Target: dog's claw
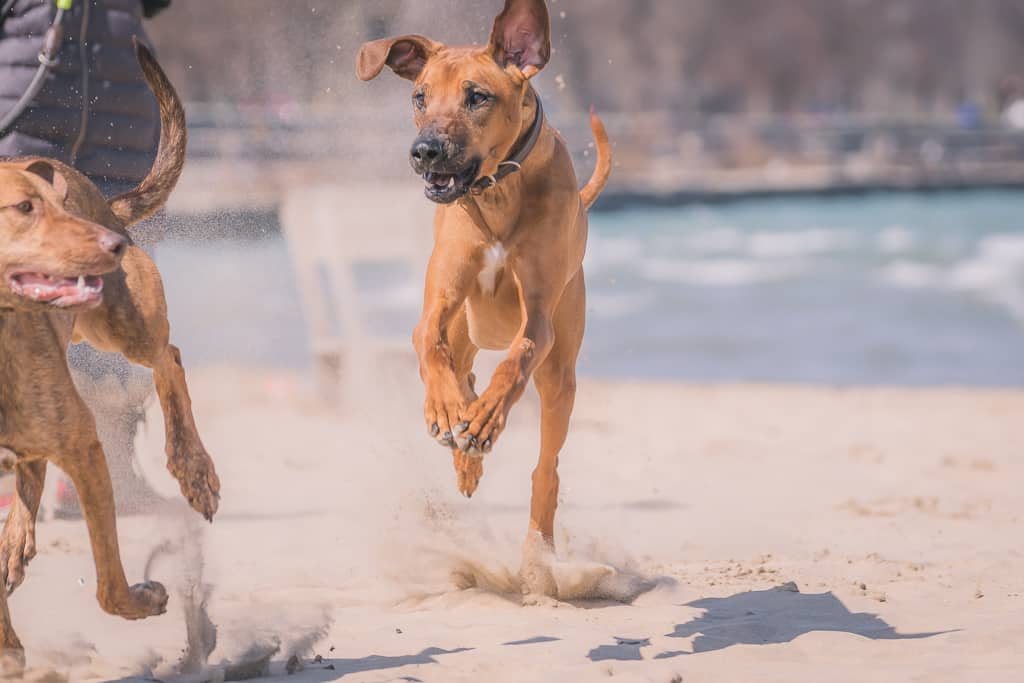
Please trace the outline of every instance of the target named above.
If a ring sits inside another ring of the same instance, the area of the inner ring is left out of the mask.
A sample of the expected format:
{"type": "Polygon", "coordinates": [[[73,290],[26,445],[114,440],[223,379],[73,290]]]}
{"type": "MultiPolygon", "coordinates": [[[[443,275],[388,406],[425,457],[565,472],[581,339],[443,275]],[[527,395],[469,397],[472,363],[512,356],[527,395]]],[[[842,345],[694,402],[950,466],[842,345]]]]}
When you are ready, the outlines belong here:
{"type": "Polygon", "coordinates": [[[431,436],[436,438],[440,432],[440,428],[438,424],[434,423],[429,431],[431,436]]]}
{"type": "Polygon", "coordinates": [[[470,426],[470,422],[462,422],[454,427],[453,430],[456,435],[460,435],[468,430],[470,426]]]}
{"type": "Polygon", "coordinates": [[[484,454],[490,453],[493,447],[492,443],[490,439],[483,442],[482,449],[481,449],[484,454]]]}

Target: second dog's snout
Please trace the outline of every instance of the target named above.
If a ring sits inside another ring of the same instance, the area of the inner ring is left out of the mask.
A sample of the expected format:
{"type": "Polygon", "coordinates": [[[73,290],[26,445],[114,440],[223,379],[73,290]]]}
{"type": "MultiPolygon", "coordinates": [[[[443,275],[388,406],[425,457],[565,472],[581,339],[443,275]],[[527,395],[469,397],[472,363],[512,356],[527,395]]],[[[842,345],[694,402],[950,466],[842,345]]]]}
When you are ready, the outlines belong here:
{"type": "Polygon", "coordinates": [[[127,246],[127,239],[121,235],[111,232],[107,232],[107,234],[102,235],[99,240],[100,245],[103,250],[114,256],[122,256],[127,246]]]}
{"type": "Polygon", "coordinates": [[[441,159],[443,152],[443,146],[439,139],[431,137],[421,137],[416,140],[413,145],[411,151],[411,156],[414,163],[421,165],[429,165],[441,159]]]}

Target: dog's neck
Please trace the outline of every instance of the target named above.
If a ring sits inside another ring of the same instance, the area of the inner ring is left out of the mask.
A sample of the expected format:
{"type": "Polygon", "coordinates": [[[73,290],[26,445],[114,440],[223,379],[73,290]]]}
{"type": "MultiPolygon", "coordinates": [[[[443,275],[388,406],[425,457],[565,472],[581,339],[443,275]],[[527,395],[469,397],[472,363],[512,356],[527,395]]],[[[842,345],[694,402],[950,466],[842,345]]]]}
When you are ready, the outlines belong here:
{"type": "MultiPolygon", "coordinates": [[[[545,122],[541,122],[542,128],[540,136],[529,155],[522,162],[519,171],[506,176],[499,182],[478,193],[471,193],[459,201],[459,206],[467,212],[489,241],[506,241],[519,223],[519,214],[524,204],[523,199],[524,189],[531,177],[538,173],[542,173],[551,160],[552,132],[545,122]]],[[[537,120],[539,99],[532,87],[528,87],[525,101],[523,123],[515,142],[510,149],[514,151],[522,148],[530,134],[534,124],[537,120]]]]}

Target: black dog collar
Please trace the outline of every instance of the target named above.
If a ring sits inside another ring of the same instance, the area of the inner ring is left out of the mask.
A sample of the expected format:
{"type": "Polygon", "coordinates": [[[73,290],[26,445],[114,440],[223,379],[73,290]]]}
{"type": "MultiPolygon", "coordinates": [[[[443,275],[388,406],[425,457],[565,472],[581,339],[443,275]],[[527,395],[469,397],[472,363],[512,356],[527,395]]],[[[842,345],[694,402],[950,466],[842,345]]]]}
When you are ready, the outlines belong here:
{"type": "Polygon", "coordinates": [[[535,95],[537,110],[535,119],[519,150],[507,160],[500,163],[497,171],[492,175],[482,177],[473,185],[472,190],[474,194],[479,194],[488,189],[497,185],[500,181],[508,176],[521,170],[523,164],[535,147],[544,128],[545,118],[543,106],[539,95],[535,95]]]}

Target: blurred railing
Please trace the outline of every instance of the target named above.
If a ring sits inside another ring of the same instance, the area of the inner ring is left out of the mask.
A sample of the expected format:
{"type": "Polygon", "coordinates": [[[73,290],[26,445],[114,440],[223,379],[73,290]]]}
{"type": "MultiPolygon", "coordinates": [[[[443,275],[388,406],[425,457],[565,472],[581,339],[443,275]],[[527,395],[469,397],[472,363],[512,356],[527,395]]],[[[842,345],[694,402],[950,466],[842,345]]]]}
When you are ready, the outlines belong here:
{"type": "MultiPolygon", "coordinates": [[[[929,188],[1024,185],[1024,133],[991,126],[965,129],[953,118],[921,117],[892,118],[861,115],[737,116],[687,117],[675,112],[641,112],[625,114],[602,114],[616,147],[616,168],[605,207],[630,201],[674,201],[786,192],[823,192],[887,188],[925,189],[929,188]]],[[[192,104],[188,107],[191,139],[189,171],[171,209],[187,213],[231,209],[274,209],[287,186],[326,178],[342,182],[409,178],[404,152],[413,135],[408,113],[390,106],[341,108],[309,107],[291,104],[241,106],[192,104]]],[[[560,129],[575,157],[580,176],[587,176],[593,161],[591,136],[585,112],[549,111],[551,122],[560,129]]]]}

